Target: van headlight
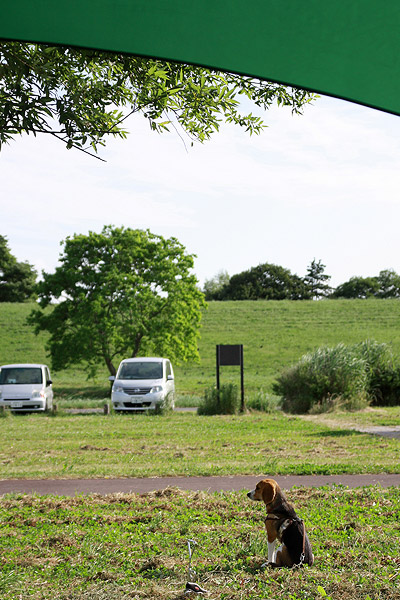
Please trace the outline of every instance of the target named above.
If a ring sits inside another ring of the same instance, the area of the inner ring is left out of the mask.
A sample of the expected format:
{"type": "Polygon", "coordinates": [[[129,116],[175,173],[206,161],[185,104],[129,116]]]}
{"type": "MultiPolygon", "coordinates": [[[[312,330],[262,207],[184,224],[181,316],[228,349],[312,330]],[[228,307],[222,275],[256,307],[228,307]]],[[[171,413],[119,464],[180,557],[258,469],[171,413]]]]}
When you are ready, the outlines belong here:
{"type": "Polygon", "coordinates": [[[44,399],[45,395],[43,390],[34,390],[32,394],[32,398],[37,399],[42,398],[40,399],[44,399]]]}
{"type": "Polygon", "coordinates": [[[163,390],[162,386],[158,385],[159,386],[155,386],[150,389],[150,393],[159,393],[163,391],[163,390]]]}
{"type": "Polygon", "coordinates": [[[123,386],[118,385],[113,387],[113,392],[118,393],[124,393],[124,389],[123,386]]]}

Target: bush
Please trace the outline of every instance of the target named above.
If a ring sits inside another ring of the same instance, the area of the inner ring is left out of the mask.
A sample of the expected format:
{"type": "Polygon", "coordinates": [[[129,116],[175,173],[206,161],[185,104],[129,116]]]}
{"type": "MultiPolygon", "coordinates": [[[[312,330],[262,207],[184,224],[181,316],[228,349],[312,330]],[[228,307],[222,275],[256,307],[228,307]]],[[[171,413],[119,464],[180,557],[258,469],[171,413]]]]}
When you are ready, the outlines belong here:
{"type": "Polygon", "coordinates": [[[201,415],[228,414],[236,414],[239,409],[239,402],[238,389],[236,385],[229,383],[221,386],[219,390],[214,387],[207,388],[205,391],[204,398],[198,407],[198,414],[201,415]]]}
{"type": "Polygon", "coordinates": [[[318,414],[340,410],[345,410],[349,412],[353,412],[365,409],[369,403],[365,393],[361,393],[350,398],[344,398],[341,396],[330,395],[312,406],[309,411],[309,414],[318,414]]]}
{"type": "Polygon", "coordinates": [[[274,385],[274,391],[283,398],[282,409],[295,413],[320,412],[337,409],[358,410],[365,407],[370,403],[377,405],[399,404],[400,394],[400,366],[395,364],[392,352],[388,345],[369,340],[350,346],[340,344],[332,348],[323,347],[303,356],[298,363],[284,370],[274,385]]]}
{"type": "Polygon", "coordinates": [[[374,372],[371,382],[371,391],[372,405],[377,406],[396,406],[400,404],[400,367],[397,365],[383,370],[378,374],[374,372]]]}
{"type": "Polygon", "coordinates": [[[258,390],[255,394],[251,396],[247,399],[246,404],[247,408],[251,410],[269,413],[271,413],[281,409],[281,397],[267,393],[262,390],[258,390]]]}
{"type": "Polygon", "coordinates": [[[386,344],[368,340],[355,346],[356,350],[366,362],[368,379],[368,386],[367,391],[373,405],[377,406],[398,405],[400,402],[400,365],[396,363],[391,348],[386,344]]]}
{"type": "Polygon", "coordinates": [[[274,386],[274,391],[283,397],[282,409],[296,413],[306,413],[315,405],[326,403],[329,398],[340,398],[344,407],[353,397],[364,398],[367,405],[367,371],[365,361],[356,355],[353,349],[347,347],[342,343],[333,348],[323,347],[303,356],[297,364],[283,371],[274,386]]]}

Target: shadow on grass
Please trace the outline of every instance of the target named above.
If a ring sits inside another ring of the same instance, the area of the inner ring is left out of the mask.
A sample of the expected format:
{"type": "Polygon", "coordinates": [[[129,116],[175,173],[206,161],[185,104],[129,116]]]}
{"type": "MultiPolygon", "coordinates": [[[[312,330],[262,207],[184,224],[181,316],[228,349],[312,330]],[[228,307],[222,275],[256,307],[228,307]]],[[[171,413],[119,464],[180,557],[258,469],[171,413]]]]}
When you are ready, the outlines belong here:
{"type": "Polygon", "coordinates": [[[341,429],[337,430],[333,430],[323,431],[314,432],[309,434],[310,437],[343,437],[354,436],[365,435],[364,433],[356,430],[350,429],[341,429]]]}

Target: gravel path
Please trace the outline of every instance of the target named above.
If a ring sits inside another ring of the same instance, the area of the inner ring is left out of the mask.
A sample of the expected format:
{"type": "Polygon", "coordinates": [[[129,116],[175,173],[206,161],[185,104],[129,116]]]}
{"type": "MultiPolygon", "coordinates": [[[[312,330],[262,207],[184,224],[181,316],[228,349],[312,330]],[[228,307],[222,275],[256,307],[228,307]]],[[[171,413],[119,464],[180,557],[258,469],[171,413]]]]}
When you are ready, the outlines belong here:
{"type": "MultiPolygon", "coordinates": [[[[253,476],[197,477],[176,477],[108,479],[42,480],[0,480],[0,495],[8,493],[33,493],[41,495],[51,494],[63,496],[73,496],[77,494],[89,494],[134,493],[141,494],[164,489],[168,487],[177,487],[183,490],[201,490],[209,492],[249,490],[253,489],[258,480],[268,475],[255,475],[253,476]]],[[[400,474],[378,474],[346,475],[296,476],[273,476],[283,489],[289,489],[294,486],[317,487],[328,485],[343,485],[351,488],[372,485],[379,485],[383,487],[400,486],[400,474]]]]}
{"type": "Polygon", "coordinates": [[[375,435],[379,435],[379,436],[391,438],[400,439],[400,426],[357,426],[352,428],[358,431],[375,435]]]}
{"type": "Polygon", "coordinates": [[[391,438],[400,439],[400,425],[393,425],[389,426],[381,425],[363,425],[337,420],[333,417],[321,417],[317,415],[302,415],[301,418],[308,421],[312,421],[319,424],[327,425],[328,427],[352,430],[373,435],[391,438]]]}

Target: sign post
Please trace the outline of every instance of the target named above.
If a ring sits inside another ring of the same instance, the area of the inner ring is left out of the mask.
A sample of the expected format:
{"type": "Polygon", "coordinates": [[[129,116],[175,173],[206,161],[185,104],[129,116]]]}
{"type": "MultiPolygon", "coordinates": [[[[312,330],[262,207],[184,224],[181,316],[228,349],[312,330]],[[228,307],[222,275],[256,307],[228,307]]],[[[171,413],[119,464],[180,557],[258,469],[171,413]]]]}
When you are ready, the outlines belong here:
{"type": "Polygon", "coordinates": [[[217,390],[220,390],[220,366],[240,366],[241,384],[241,412],[244,412],[245,405],[244,400],[244,378],[243,355],[243,345],[216,345],[216,363],[217,367],[216,371],[217,375],[216,376],[217,390]]]}

